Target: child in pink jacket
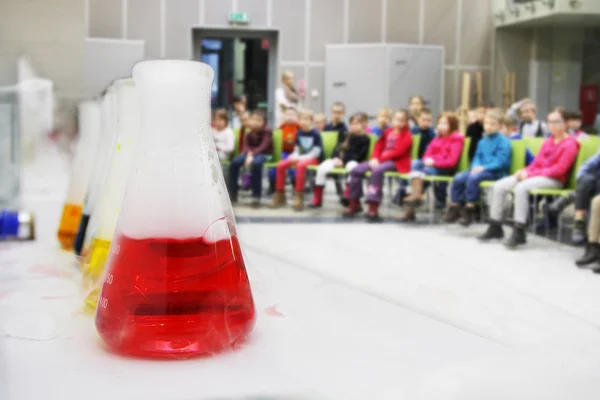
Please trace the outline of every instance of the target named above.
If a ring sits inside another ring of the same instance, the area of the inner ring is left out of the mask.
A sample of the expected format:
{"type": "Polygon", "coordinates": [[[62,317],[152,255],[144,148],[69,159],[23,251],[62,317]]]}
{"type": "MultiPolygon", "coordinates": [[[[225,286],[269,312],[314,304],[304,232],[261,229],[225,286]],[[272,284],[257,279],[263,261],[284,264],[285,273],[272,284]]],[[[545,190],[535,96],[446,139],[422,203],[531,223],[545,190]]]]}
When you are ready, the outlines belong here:
{"type": "Polygon", "coordinates": [[[501,223],[505,200],[509,192],[514,189],[514,229],[512,235],[505,243],[506,247],[513,248],[526,243],[526,227],[530,206],[529,201],[530,191],[534,189],[559,189],[564,186],[579,152],[579,142],[570,135],[568,131],[566,113],[563,109],[556,109],[548,115],[548,126],[552,136],[545,140],[538,154],[529,166],[513,175],[502,179],[496,182],[493,187],[490,209],[490,223],[488,229],[479,239],[485,241],[496,239],[502,239],[504,235],[501,223]]]}
{"type": "Polygon", "coordinates": [[[416,220],[415,208],[419,206],[423,199],[424,183],[425,176],[452,176],[454,173],[460,159],[464,144],[464,137],[458,132],[459,122],[457,117],[454,113],[448,112],[443,112],[438,119],[437,128],[438,136],[430,142],[423,156],[422,160],[414,160],[411,167],[411,172],[409,176],[412,192],[405,200],[404,214],[400,219],[401,223],[416,220]]]}

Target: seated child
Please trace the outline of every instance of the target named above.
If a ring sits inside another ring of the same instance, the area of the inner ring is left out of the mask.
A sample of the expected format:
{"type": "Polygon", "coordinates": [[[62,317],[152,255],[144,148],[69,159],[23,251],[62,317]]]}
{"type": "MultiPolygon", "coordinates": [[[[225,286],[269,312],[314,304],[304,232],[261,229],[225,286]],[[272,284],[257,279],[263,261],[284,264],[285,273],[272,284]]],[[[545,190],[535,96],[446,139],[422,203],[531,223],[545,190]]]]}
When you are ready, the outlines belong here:
{"type": "Polygon", "coordinates": [[[345,106],[342,102],[337,102],[332,105],[331,111],[332,117],[331,121],[325,126],[324,131],[329,132],[338,132],[338,143],[343,143],[345,139],[348,130],[347,126],[344,121],[345,111],[345,106]]]}
{"type": "Polygon", "coordinates": [[[391,108],[386,107],[379,110],[377,118],[377,125],[370,128],[369,132],[374,134],[379,137],[388,129],[392,118],[393,112],[391,108]]]}
{"type": "Polygon", "coordinates": [[[579,140],[587,138],[589,136],[585,132],[581,130],[583,122],[583,114],[579,111],[573,111],[568,113],[568,118],[567,123],[570,133],[575,139],[579,140]]]}
{"type": "MultiPolygon", "coordinates": [[[[500,131],[503,135],[511,140],[521,140],[522,138],[520,132],[518,132],[516,122],[511,116],[505,115],[501,124],[500,131]]],[[[530,149],[526,147],[525,164],[527,166],[533,162],[534,156],[530,149]]]]}
{"type": "Polygon", "coordinates": [[[594,273],[600,273],[600,265],[597,264],[600,262],[600,195],[596,195],[591,202],[591,206],[590,221],[588,229],[588,243],[585,252],[582,257],[576,260],[577,267],[593,269],[594,273]]]}
{"type": "Polygon", "coordinates": [[[229,125],[229,118],[227,110],[223,109],[219,109],[214,112],[213,127],[213,135],[218,155],[220,161],[228,161],[235,147],[235,137],[233,132],[229,125]]]}
{"type": "Polygon", "coordinates": [[[418,124],[414,126],[411,130],[413,136],[419,135],[420,137],[418,158],[421,159],[424,155],[428,146],[431,142],[436,136],[436,132],[432,127],[432,120],[433,118],[431,110],[427,108],[423,108],[418,119],[418,124]]]}
{"type": "Polygon", "coordinates": [[[384,173],[391,171],[406,173],[410,171],[412,136],[408,127],[409,113],[405,110],[400,110],[395,113],[392,122],[392,128],[388,129],[377,141],[370,161],[361,163],[351,171],[349,183],[349,205],[344,213],[344,217],[350,218],[355,216],[362,211],[360,200],[363,195],[363,188],[362,179],[368,171],[372,172],[369,181],[367,199],[369,209],[366,218],[371,222],[381,222],[378,211],[383,195],[384,173]]]}
{"type": "Polygon", "coordinates": [[[368,115],[365,113],[356,113],[350,119],[350,130],[344,142],[339,144],[336,148],[333,154],[333,158],[322,162],[319,166],[316,175],[313,201],[309,208],[322,208],[323,192],[328,173],[335,168],[340,168],[345,167],[349,173],[361,162],[366,160],[369,152],[371,141],[369,134],[365,133],[368,121],[368,115]]]}
{"type": "Polygon", "coordinates": [[[505,243],[506,247],[513,248],[526,243],[526,227],[530,206],[530,191],[534,189],[558,189],[562,188],[576,159],[579,149],[579,143],[568,134],[565,111],[561,109],[556,109],[549,114],[548,121],[552,136],[544,141],[539,153],[529,166],[513,175],[499,180],[493,185],[490,209],[490,222],[486,232],[478,239],[482,241],[486,241],[503,238],[502,218],[506,196],[514,188],[514,229],[512,235],[505,243]]]}
{"type": "Polygon", "coordinates": [[[548,137],[548,128],[545,123],[537,119],[537,108],[534,102],[530,99],[526,98],[512,105],[507,114],[516,120],[520,121],[518,130],[522,138],[537,137],[548,137]]]}
{"type": "Polygon", "coordinates": [[[262,194],[262,178],[263,164],[272,157],[272,132],[265,127],[265,118],[263,113],[259,111],[255,111],[251,116],[249,123],[249,130],[245,136],[244,145],[240,154],[233,159],[229,169],[228,190],[232,203],[236,203],[238,199],[238,187],[239,171],[243,166],[250,169],[251,173],[252,197],[252,207],[260,207],[260,198],[262,194]]]}
{"type": "Polygon", "coordinates": [[[574,245],[583,245],[586,241],[585,231],[586,227],[586,215],[592,200],[595,196],[600,194],[600,150],[595,155],[589,158],[581,167],[577,173],[577,182],[575,194],[573,199],[575,203],[575,211],[574,224],[572,234],[572,241],[574,245]]]}
{"type": "Polygon", "coordinates": [[[415,208],[422,204],[425,182],[424,178],[429,175],[438,176],[452,176],[457,166],[460,159],[464,144],[464,136],[458,131],[459,123],[457,116],[451,112],[444,112],[438,117],[437,128],[438,136],[430,143],[422,159],[412,165],[412,170],[409,175],[409,179],[412,190],[411,194],[404,200],[404,214],[399,221],[402,222],[414,221],[416,219],[415,208]]]}
{"type": "Polygon", "coordinates": [[[315,124],[314,122],[315,128],[318,132],[321,132],[325,131],[325,127],[327,126],[327,120],[326,115],[322,113],[317,113],[319,114],[315,114],[314,118],[315,124]]]}
{"type": "MultiPolygon", "coordinates": [[[[284,120],[280,127],[282,134],[282,150],[281,159],[284,160],[295,150],[296,138],[297,133],[300,128],[298,121],[298,113],[296,109],[292,107],[288,107],[284,113],[284,120]]],[[[275,191],[276,172],[276,168],[271,168],[269,171],[270,193],[275,191]]],[[[290,179],[294,179],[295,175],[295,171],[289,170],[290,179]]]]}
{"type": "Polygon", "coordinates": [[[472,224],[474,217],[476,204],[480,197],[480,182],[485,181],[495,181],[507,175],[509,171],[511,162],[511,147],[510,140],[499,132],[504,118],[504,112],[498,108],[487,112],[484,122],[485,134],[483,138],[479,143],[470,170],[456,174],[451,186],[451,201],[445,219],[445,223],[454,223],[460,220],[460,224],[466,227],[472,224]]]}
{"type": "Polygon", "coordinates": [[[421,112],[425,105],[423,97],[418,95],[414,95],[409,98],[409,103],[408,107],[410,115],[409,124],[409,128],[411,129],[418,124],[418,118],[421,112]]]}
{"type": "Polygon", "coordinates": [[[300,130],[297,132],[295,149],[286,159],[279,162],[277,166],[276,187],[276,191],[273,199],[269,206],[271,208],[279,208],[285,205],[286,201],[285,196],[285,174],[289,167],[296,166],[296,172],[295,193],[292,208],[296,211],[301,211],[304,207],[304,193],[305,177],[308,166],[319,164],[321,159],[323,146],[320,133],[315,130],[313,124],[314,120],[312,111],[308,110],[304,110],[299,113],[300,130]]]}

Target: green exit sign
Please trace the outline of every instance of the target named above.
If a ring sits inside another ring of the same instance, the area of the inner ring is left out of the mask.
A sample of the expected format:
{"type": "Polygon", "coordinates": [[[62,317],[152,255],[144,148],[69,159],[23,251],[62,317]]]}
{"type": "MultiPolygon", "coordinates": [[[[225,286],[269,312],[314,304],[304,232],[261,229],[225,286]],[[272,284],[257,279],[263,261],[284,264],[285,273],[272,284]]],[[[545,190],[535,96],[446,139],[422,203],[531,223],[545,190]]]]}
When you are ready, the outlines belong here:
{"type": "Polygon", "coordinates": [[[230,23],[241,24],[248,24],[250,21],[250,17],[248,13],[238,12],[230,12],[229,15],[229,21],[230,23]]]}

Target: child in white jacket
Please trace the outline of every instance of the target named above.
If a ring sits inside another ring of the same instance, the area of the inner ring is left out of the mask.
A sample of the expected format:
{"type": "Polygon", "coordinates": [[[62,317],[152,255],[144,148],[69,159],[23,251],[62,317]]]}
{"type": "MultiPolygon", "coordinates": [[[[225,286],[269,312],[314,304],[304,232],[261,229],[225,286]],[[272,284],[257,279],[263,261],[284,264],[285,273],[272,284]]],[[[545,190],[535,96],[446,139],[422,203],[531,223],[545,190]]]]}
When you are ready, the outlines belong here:
{"type": "Polygon", "coordinates": [[[235,147],[235,137],[233,132],[229,125],[229,117],[226,109],[218,109],[214,115],[214,119],[213,134],[218,154],[220,161],[228,161],[235,147]]]}

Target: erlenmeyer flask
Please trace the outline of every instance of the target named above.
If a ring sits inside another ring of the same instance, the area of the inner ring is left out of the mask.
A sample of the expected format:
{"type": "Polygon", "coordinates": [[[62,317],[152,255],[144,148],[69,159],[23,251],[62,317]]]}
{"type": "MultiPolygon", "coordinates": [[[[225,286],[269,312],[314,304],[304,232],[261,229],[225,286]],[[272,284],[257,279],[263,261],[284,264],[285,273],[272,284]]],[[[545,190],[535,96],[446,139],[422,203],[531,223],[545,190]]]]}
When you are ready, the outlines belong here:
{"type": "Polygon", "coordinates": [[[231,347],[249,334],[255,323],[255,307],[233,216],[210,127],[210,97],[213,72],[209,65],[191,61],[157,60],[138,63],[132,71],[140,98],[142,121],[140,137],[135,149],[125,195],[115,235],[111,245],[96,315],[96,326],[100,335],[114,352],[142,357],[183,358],[214,353],[231,347]]]}
{"type": "MultiPolygon", "coordinates": [[[[88,232],[92,232],[88,251],[82,266],[86,288],[88,294],[85,302],[87,311],[95,312],[100,289],[98,281],[102,274],[108,255],[110,244],[113,238],[128,178],[133,149],[140,130],[140,117],[139,100],[134,80],[130,78],[116,81],[117,125],[117,143],[112,153],[110,164],[106,177],[102,195],[95,212],[93,220],[88,227],[88,232]]],[[[84,248],[88,248],[88,244],[84,244],[84,248]]]]}
{"type": "Polygon", "coordinates": [[[75,239],[81,219],[83,203],[87,192],[94,164],[95,154],[101,128],[101,109],[98,101],[87,101],[82,103],[78,106],[79,132],[79,139],[74,160],[70,179],[68,192],[58,230],[57,236],[62,248],[66,250],[72,250],[75,239]]]}
{"type": "Polygon", "coordinates": [[[74,251],[76,255],[80,255],[88,230],[87,230],[94,211],[98,203],[104,188],[105,180],[110,161],[110,157],[116,143],[116,90],[113,83],[107,90],[102,100],[101,106],[102,116],[102,134],[95,150],[95,160],[94,167],[86,195],[83,210],[74,245],[74,251]]]}

